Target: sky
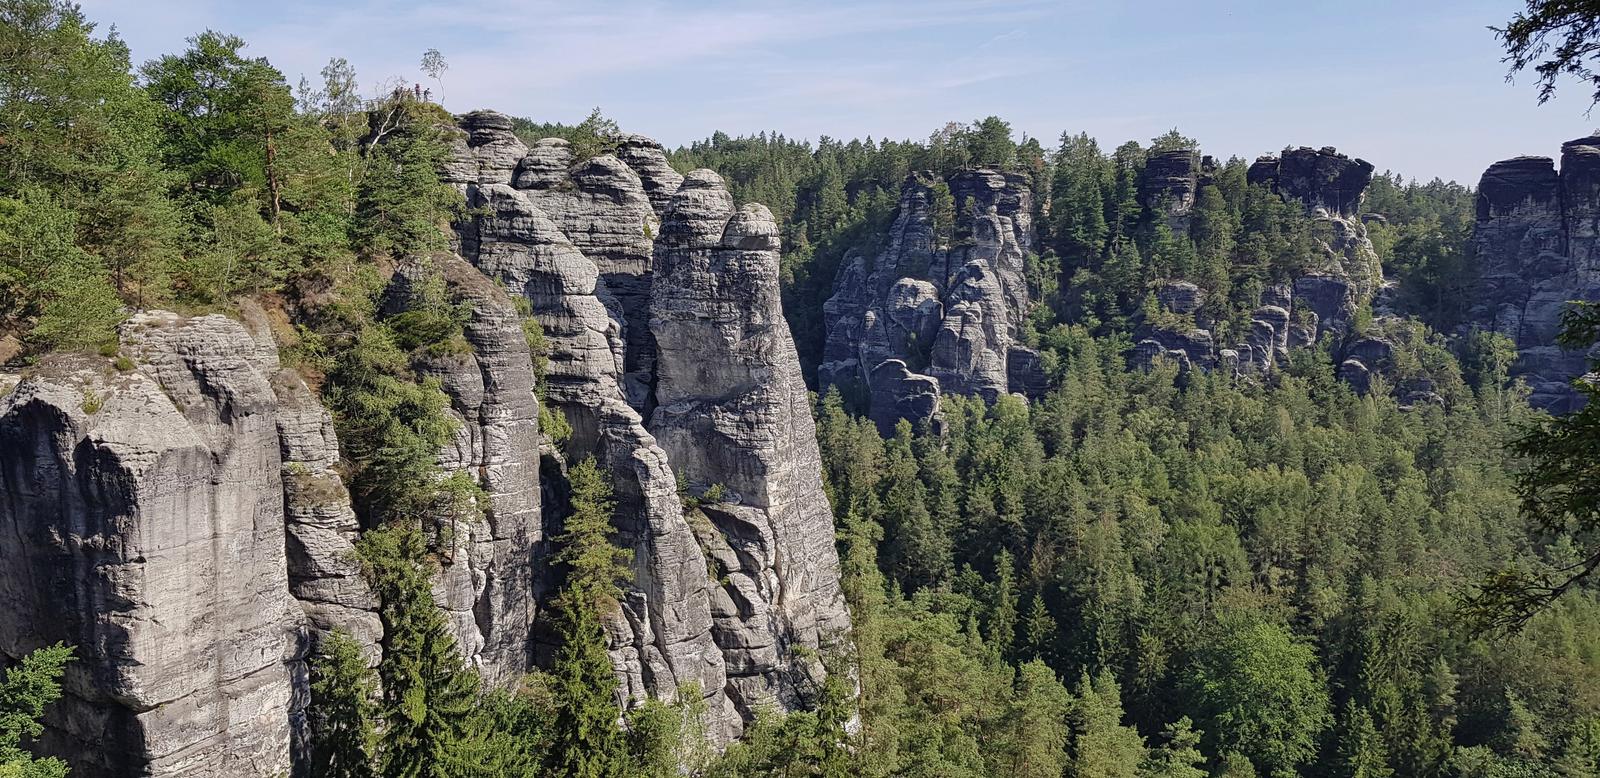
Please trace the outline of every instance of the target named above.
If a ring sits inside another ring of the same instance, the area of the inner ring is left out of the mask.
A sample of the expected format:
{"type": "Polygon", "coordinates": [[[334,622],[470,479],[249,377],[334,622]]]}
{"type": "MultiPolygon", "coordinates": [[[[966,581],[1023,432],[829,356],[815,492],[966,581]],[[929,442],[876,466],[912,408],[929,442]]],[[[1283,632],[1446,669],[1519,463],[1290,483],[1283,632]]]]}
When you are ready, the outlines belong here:
{"type": "Polygon", "coordinates": [[[1175,126],[1211,155],[1249,159],[1290,146],[1330,146],[1410,178],[1445,178],[1473,185],[1489,162],[1524,154],[1557,155],[1562,141],[1589,135],[1600,123],[1600,111],[1589,117],[1589,88],[1565,81],[1552,101],[1540,107],[1533,77],[1507,83],[1501,48],[1488,27],[1506,22],[1522,0],[1345,0],[1333,3],[1275,0],[1044,2],[1037,0],[811,0],[807,2],[618,0],[341,0],[78,0],[103,33],[114,25],[139,62],[182,50],[186,39],[207,28],[238,35],[285,73],[291,84],[316,75],[332,56],[349,60],[369,94],[396,80],[427,85],[452,112],[489,108],[542,121],[577,122],[596,106],[624,127],[676,147],[721,131],[734,135],[776,130],[792,138],[924,138],[946,123],[996,115],[1050,147],[1063,132],[1087,131],[1108,150],[1129,139],[1145,142],[1175,126]],[[450,66],[438,84],[422,76],[418,62],[428,48],[438,48],[450,66]]]}

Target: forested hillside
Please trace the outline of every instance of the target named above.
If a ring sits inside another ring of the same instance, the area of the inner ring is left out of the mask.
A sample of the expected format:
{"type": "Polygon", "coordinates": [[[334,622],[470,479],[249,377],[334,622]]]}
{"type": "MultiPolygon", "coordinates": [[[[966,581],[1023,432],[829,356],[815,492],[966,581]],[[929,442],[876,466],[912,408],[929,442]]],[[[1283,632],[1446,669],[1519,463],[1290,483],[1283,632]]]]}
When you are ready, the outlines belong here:
{"type": "MultiPolygon", "coordinates": [[[[1365,170],[1355,189],[1307,188],[1288,167],[1309,158],[1340,179],[1366,162],[1290,144],[1265,162],[1214,158],[1178,130],[1146,140],[1020,137],[1001,117],[945,125],[923,140],[713,136],[667,153],[595,112],[583,121],[451,112],[398,83],[366,95],[342,58],[297,85],[236,36],[202,31],[184,51],[136,64],[123,42],[60,0],[0,0],[0,391],[1,526],[0,777],[294,775],[334,778],[813,776],[1168,778],[1600,775],[1600,599],[1591,582],[1596,405],[1559,421],[1530,404],[1519,343],[1482,319],[1484,199],[1472,187],[1365,170]],[[915,423],[828,353],[896,301],[839,314],[871,273],[921,317],[881,352],[913,378],[939,368],[960,321],[993,322],[1005,280],[926,269],[991,249],[1013,251],[1020,289],[1004,288],[1003,392],[962,391],[934,379],[915,423]],[[205,646],[161,631],[156,605],[205,635],[237,617],[247,624],[205,646]],[[143,575],[174,556],[195,579],[162,590],[143,575]],[[179,738],[213,725],[218,732],[166,752],[153,720],[179,738]],[[53,621],[89,624],[63,638],[53,621]],[[1336,284],[1332,307],[1310,298],[1336,284]]],[[[1565,345],[1580,356],[1600,327],[1573,315],[1565,345]]]]}

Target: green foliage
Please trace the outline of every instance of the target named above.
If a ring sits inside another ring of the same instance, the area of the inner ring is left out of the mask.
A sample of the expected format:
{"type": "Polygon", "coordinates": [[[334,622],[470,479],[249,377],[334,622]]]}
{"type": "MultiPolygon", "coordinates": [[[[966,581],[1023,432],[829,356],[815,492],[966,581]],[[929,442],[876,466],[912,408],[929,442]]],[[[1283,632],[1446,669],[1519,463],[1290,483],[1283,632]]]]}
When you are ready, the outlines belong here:
{"type": "MultiPolygon", "coordinates": [[[[1567,415],[1541,420],[1527,427],[1512,449],[1528,463],[1518,474],[1517,489],[1523,514],[1535,527],[1556,538],[1587,540],[1600,525],[1600,485],[1593,453],[1600,437],[1600,387],[1587,379],[1576,379],[1574,385],[1587,401],[1581,409],[1567,415]]],[[[1562,564],[1543,560],[1532,565],[1509,562],[1487,576],[1465,606],[1466,615],[1476,623],[1506,629],[1519,629],[1558,598],[1589,580],[1600,567],[1600,551],[1591,546],[1583,551],[1581,557],[1562,564]]],[[[1578,302],[1564,313],[1560,343],[1569,348],[1585,348],[1600,340],[1600,305],[1578,302]]]]}
{"type": "MultiPolygon", "coordinates": [[[[1240,387],[1201,373],[1176,387],[1173,372],[1129,372],[1122,363],[1127,342],[1066,325],[1041,333],[1039,341],[1059,387],[1032,405],[945,398],[945,434],[882,439],[832,391],[816,406],[826,484],[843,528],[842,564],[855,622],[863,718],[858,769],[864,774],[894,774],[925,764],[933,774],[1004,773],[993,761],[1003,748],[1055,754],[1046,743],[1006,740],[1005,715],[978,715],[1012,706],[993,679],[975,687],[944,674],[947,667],[981,678],[997,663],[1040,657],[1058,675],[1093,678],[1109,673],[1119,689],[1119,727],[1135,727],[1150,743],[1137,758],[1113,728],[1097,762],[1107,771],[1193,776],[1201,763],[1223,774],[1338,774],[1352,761],[1399,775],[1447,775],[1453,754],[1482,741],[1508,760],[1521,742],[1539,765],[1581,760],[1597,676],[1582,638],[1597,606],[1584,586],[1571,605],[1537,617],[1533,633],[1505,646],[1460,633],[1448,617],[1457,592],[1504,559],[1553,567],[1583,559],[1580,545],[1533,542],[1519,516],[1506,443],[1533,414],[1510,392],[1471,391],[1447,350],[1417,330],[1382,331],[1397,344],[1396,369],[1440,376],[1448,406],[1402,410],[1389,397],[1358,397],[1333,380],[1327,356],[1306,350],[1268,385],[1240,387]],[[950,517],[950,573],[931,584],[896,560],[905,540],[882,530],[923,514],[950,517]],[[920,493],[903,485],[907,449],[917,462],[923,508],[886,508],[920,493]],[[914,656],[896,650],[907,623],[918,626],[914,656]],[[1366,734],[1356,707],[1366,711],[1376,735],[1366,734]],[[1526,716],[1507,703],[1507,689],[1515,691],[1526,716]]],[[[1061,758],[1075,759],[1076,727],[1061,758]]]]}
{"type": "Polygon", "coordinates": [[[20,664],[7,670],[0,682],[0,776],[7,778],[63,778],[69,772],[64,762],[54,757],[39,759],[31,756],[23,749],[24,739],[39,736],[43,730],[41,720],[46,708],[61,695],[60,681],[67,664],[74,660],[72,647],[58,644],[39,649],[23,658],[20,664]]]}
{"type": "Polygon", "coordinates": [[[513,132],[526,143],[530,145],[546,138],[560,138],[568,141],[574,164],[616,151],[621,130],[615,121],[605,116],[600,107],[595,107],[584,120],[575,125],[568,125],[560,123],[538,123],[526,118],[519,117],[513,118],[513,132]]]}
{"type": "Polygon", "coordinates": [[[354,244],[365,251],[394,256],[418,255],[448,248],[444,226],[462,204],[454,188],[441,182],[442,165],[449,152],[443,134],[450,117],[435,105],[401,100],[375,113],[365,163],[365,172],[356,191],[354,244]]]}
{"type": "Polygon", "coordinates": [[[1600,5],[1590,0],[1526,0],[1525,10],[1515,14],[1504,27],[1494,28],[1506,51],[1504,62],[1509,64],[1508,78],[1531,67],[1538,76],[1540,104],[1553,97],[1558,79],[1563,76],[1571,76],[1590,82],[1595,89],[1591,104],[1600,103],[1600,74],[1594,73],[1595,41],[1600,38],[1600,5]]]}
{"type": "MultiPolygon", "coordinates": [[[[615,697],[616,683],[600,618],[618,607],[619,584],[633,578],[627,566],[633,555],[611,543],[613,504],[610,485],[591,457],[570,469],[571,511],[555,540],[560,550],[554,559],[565,568],[565,581],[557,602],[558,628],[563,642],[548,677],[556,704],[553,745],[547,764],[554,773],[582,778],[609,778],[626,774],[630,760],[626,739],[616,725],[621,716],[615,697]]],[[[660,751],[654,737],[641,737],[640,746],[652,754],[660,751]]],[[[664,727],[663,721],[651,721],[653,727],[664,727]]],[[[659,718],[653,710],[646,718],[659,718]]]]}
{"type": "Polygon", "coordinates": [[[378,738],[375,727],[379,712],[374,700],[377,696],[376,679],[353,638],[341,631],[334,631],[323,639],[311,663],[311,706],[312,754],[311,768],[316,775],[331,778],[375,778],[373,758],[377,751],[378,738]]]}
{"type": "Polygon", "coordinates": [[[1315,756],[1320,734],[1329,723],[1327,693],[1317,672],[1314,652],[1277,625],[1231,617],[1197,649],[1195,664],[1186,682],[1215,751],[1238,751],[1260,767],[1270,770],[1291,770],[1315,756]]]}
{"type": "Polygon", "coordinates": [[[414,525],[394,524],[364,532],[357,546],[357,555],[369,584],[378,597],[384,629],[383,654],[377,670],[383,689],[381,710],[385,724],[376,748],[379,770],[385,778],[443,778],[457,776],[472,759],[470,720],[477,706],[479,681],[475,673],[465,667],[449,628],[432,595],[432,568],[422,533],[414,525]]]}
{"type": "Polygon", "coordinates": [[[1081,676],[1069,712],[1074,735],[1070,749],[1072,774],[1089,778],[1137,778],[1140,767],[1146,760],[1145,741],[1134,728],[1122,724],[1123,712],[1118,686],[1110,673],[1103,671],[1092,680],[1086,675],[1081,676]]]}

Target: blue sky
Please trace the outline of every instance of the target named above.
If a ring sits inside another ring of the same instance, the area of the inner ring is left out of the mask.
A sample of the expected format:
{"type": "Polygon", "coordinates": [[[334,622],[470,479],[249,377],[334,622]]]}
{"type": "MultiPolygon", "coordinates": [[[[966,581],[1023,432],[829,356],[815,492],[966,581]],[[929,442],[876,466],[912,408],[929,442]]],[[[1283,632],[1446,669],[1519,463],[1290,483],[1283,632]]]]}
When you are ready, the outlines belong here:
{"type": "Polygon", "coordinates": [[[488,107],[541,120],[576,121],[597,105],[627,128],[676,146],[721,130],[735,134],[775,129],[791,136],[924,138],[943,123],[995,114],[1050,146],[1062,131],[1088,131],[1107,148],[1177,127],[1214,155],[1252,157],[1291,145],[1331,146],[1410,177],[1456,179],[1473,185],[1488,162],[1521,154],[1555,155],[1562,141],[1591,134],[1600,116],[1587,117],[1589,89],[1570,82],[1549,105],[1538,106],[1531,78],[1507,85],[1497,42],[1486,26],[1505,22],[1522,0],[1346,0],[1337,3],[1175,0],[1111,2],[812,0],[806,3],[498,0],[348,0],[331,4],[298,0],[79,0],[92,20],[117,28],[139,61],[183,48],[184,39],[207,27],[240,35],[294,80],[315,74],[332,55],[349,59],[370,91],[386,80],[424,81],[417,64],[422,50],[438,47],[450,65],[439,91],[451,111],[488,107]]]}

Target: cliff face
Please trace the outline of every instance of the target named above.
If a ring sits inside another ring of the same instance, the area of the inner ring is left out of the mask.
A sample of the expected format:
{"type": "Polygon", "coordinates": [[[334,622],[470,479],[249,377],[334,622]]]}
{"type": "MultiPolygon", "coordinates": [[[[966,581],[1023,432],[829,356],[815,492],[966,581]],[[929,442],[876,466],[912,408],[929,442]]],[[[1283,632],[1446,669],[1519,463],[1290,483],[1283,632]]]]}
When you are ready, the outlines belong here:
{"type": "Polygon", "coordinates": [[[801,704],[805,683],[821,668],[794,655],[794,646],[818,647],[838,640],[848,627],[833,539],[833,520],[821,480],[821,463],[807,392],[781,304],[778,281],[779,247],[777,223],[763,205],[747,205],[735,212],[732,198],[717,174],[704,169],[690,173],[668,206],[657,245],[650,321],[659,347],[655,410],[649,423],[678,475],[695,490],[723,486],[722,498],[699,508],[718,533],[702,532],[709,556],[723,576],[711,593],[712,633],[726,663],[728,698],[746,718],[773,701],[790,708],[801,704]]]}
{"type": "Polygon", "coordinates": [[[832,296],[825,305],[826,341],[819,377],[822,385],[863,392],[869,401],[869,416],[887,433],[900,418],[931,426],[939,423],[938,396],[943,392],[982,396],[990,400],[1008,392],[1035,392],[1043,385],[1037,354],[1020,342],[1029,303],[1023,261],[1037,240],[1032,222],[1032,194],[1024,177],[989,169],[962,171],[947,181],[954,204],[954,222],[948,242],[936,233],[934,184],[922,176],[912,176],[904,184],[885,250],[874,259],[852,254],[839,269],[832,296]]]}
{"type": "Polygon", "coordinates": [[[530,634],[536,615],[535,595],[542,582],[534,564],[542,533],[539,432],[532,359],[519,314],[507,293],[457,256],[442,254],[401,264],[387,289],[388,305],[395,313],[410,308],[429,278],[442,280],[446,300],[467,309],[464,336],[471,352],[424,357],[414,366],[422,376],[436,378],[451,401],[449,412],[455,422],[455,438],[440,454],[440,465],[448,472],[465,472],[482,487],[488,498],[481,521],[439,528],[438,537],[448,538],[434,592],[436,601],[449,614],[459,648],[489,684],[511,686],[534,665],[530,634]]]}
{"type": "Polygon", "coordinates": [[[487,277],[528,300],[551,345],[546,397],[574,428],[565,450],[569,460],[592,456],[615,477],[618,534],[634,551],[635,581],[611,627],[613,658],[628,697],[667,696],[693,682],[710,703],[716,737],[729,738],[765,702],[789,709],[801,703],[810,668],[798,660],[797,649],[822,647],[846,630],[849,621],[838,586],[838,565],[804,384],[779,304],[775,226],[763,207],[749,206],[736,213],[723,181],[708,170],[682,177],[671,170],[659,146],[637,135],[620,138],[618,152],[575,164],[562,141],[542,140],[508,166],[518,142],[495,114],[466,115],[453,176],[476,214],[459,227],[462,255],[487,277]],[[677,491],[680,479],[699,489],[722,484],[727,500],[687,516],[677,491]],[[700,513],[710,518],[711,528],[696,526],[700,513]]]}
{"type": "MultiPolygon", "coordinates": [[[[849,626],[807,394],[779,301],[776,225],[762,206],[737,209],[714,173],[677,174],[658,145],[640,135],[617,138],[617,153],[577,162],[560,140],[523,145],[502,114],[466,114],[445,179],[459,187],[472,211],[457,228],[459,251],[399,262],[383,298],[383,316],[441,300],[464,312],[464,347],[413,356],[413,369],[445,391],[457,433],[437,457],[446,472],[465,473],[483,488],[482,520],[431,519],[440,567],[433,591],[465,657],[491,686],[513,684],[546,650],[540,606],[552,590],[547,536],[566,516],[566,463],[592,455],[614,481],[617,538],[634,552],[634,579],[608,624],[611,655],[629,701],[696,686],[709,702],[711,736],[726,743],[760,707],[806,705],[822,670],[813,653],[842,639],[849,626]],[[541,324],[549,350],[544,393],[574,432],[560,451],[542,435],[524,311],[541,324]],[[703,495],[698,508],[686,513],[679,482],[703,495]]],[[[280,367],[266,312],[245,300],[236,319],[145,311],[121,329],[121,360],[56,355],[29,370],[0,403],[0,665],[57,640],[78,646],[62,702],[52,708],[41,745],[88,778],[151,776],[277,778],[302,770],[306,753],[307,657],[332,629],[349,632],[375,664],[383,637],[376,604],[351,553],[361,530],[341,476],[332,418],[297,373],[280,367]]]]}
{"type": "MultiPolygon", "coordinates": [[[[291,766],[291,740],[302,725],[307,619],[291,591],[304,595],[313,625],[352,625],[357,635],[373,635],[365,588],[324,551],[348,546],[347,515],[310,507],[314,481],[335,495],[343,490],[325,469],[328,451],[320,414],[306,412],[302,397],[291,398],[282,414],[274,384],[276,360],[231,319],[151,312],[133,317],[121,327],[123,351],[134,360],[133,370],[119,374],[100,359],[61,357],[45,361],[0,405],[0,467],[6,486],[0,501],[0,600],[7,606],[0,622],[0,651],[13,657],[57,640],[76,645],[79,661],[69,667],[63,702],[51,709],[44,746],[71,759],[74,775],[260,776],[286,774],[291,766]],[[285,472],[300,482],[285,491],[285,472]]],[[[297,394],[298,381],[283,378],[277,385],[297,394]]]]}
{"type": "Polygon", "coordinates": [[[1480,180],[1474,236],[1479,288],[1469,315],[1474,323],[1507,335],[1515,342],[1519,356],[1513,372],[1527,381],[1533,391],[1529,401],[1557,413],[1574,410],[1582,398],[1568,383],[1588,370],[1585,352],[1562,349],[1554,343],[1561,327],[1561,315],[1570,300],[1600,301],[1600,136],[1563,143],[1559,173],[1549,157],[1520,157],[1491,164],[1480,180]]]}

